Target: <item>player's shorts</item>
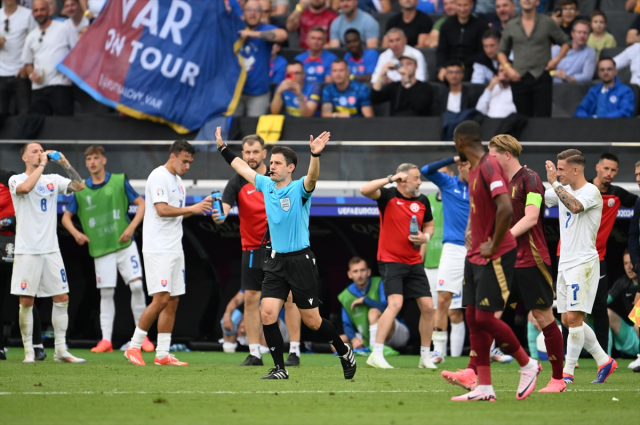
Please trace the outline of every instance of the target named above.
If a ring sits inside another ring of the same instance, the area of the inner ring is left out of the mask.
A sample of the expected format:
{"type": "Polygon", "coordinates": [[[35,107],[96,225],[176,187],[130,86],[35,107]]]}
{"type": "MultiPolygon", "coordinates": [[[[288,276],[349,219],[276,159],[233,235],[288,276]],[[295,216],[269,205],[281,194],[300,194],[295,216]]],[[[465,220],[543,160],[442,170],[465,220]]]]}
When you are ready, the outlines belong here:
{"type": "Polygon", "coordinates": [[[186,291],[185,276],[185,262],[183,253],[143,253],[144,262],[148,295],[152,295],[161,292],[169,292],[172,297],[177,296],[184,295],[186,291]]]}
{"type": "Polygon", "coordinates": [[[463,298],[462,302],[463,306],[473,305],[479,309],[489,311],[502,311],[509,296],[513,278],[517,253],[517,248],[514,248],[497,259],[491,260],[486,265],[477,265],[472,263],[466,258],[465,265],[463,291],[463,298]]]}
{"type": "Polygon", "coordinates": [[[600,263],[598,257],[587,262],[563,271],[558,271],[557,288],[557,311],[560,313],[565,313],[569,311],[578,311],[590,314],[593,306],[598,288],[600,273],[600,263]]]}
{"type": "Polygon", "coordinates": [[[242,251],[241,280],[241,289],[245,290],[260,291],[262,290],[262,284],[264,277],[263,269],[264,264],[258,265],[255,260],[254,252],[259,250],[242,251]]]}
{"type": "Polygon", "coordinates": [[[69,287],[66,273],[63,261],[60,252],[43,254],[15,254],[11,283],[11,294],[19,296],[40,297],[50,297],[68,293],[69,287]]]}
{"type": "Polygon", "coordinates": [[[96,285],[98,289],[107,288],[115,288],[117,284],[117,273],[119,272],[124,282],[128,285],[131,281],[142,278],[142,265],[140,259],[136,242],[132,240],[132,243],[127,247],[94,259],[96,274],[96,285]]]}
{"type": "Polygon", "coordinates": [[[511,289],[511,295],[509,299],[508,304],[522,300],[527,310],[536,309],[544,309],[552,306],[554,297],[552,277],[546,265],[542,262],[542,267],[544,267],[544,271],[537,266],[518,268],[515,269],[513,286],[511,289]]]}
{"type": "Polygon", "coordinates": [[[449,309],[458,309],[462,308],[462,291],[464,276],[465,261],[467,250],[464,246],[457,245],[446,242],[443,246],[438,275],[436,283],[436,288],[437,292],[451,292],[453,296],[449,309]]]}
{"type": "Polygon", "coordinates": [[[416,264],[410,265],[402,263],[388,262],[379,262],[379,270],[381,274],[381,279],[384,283],[384,290],[387,297],[397,294],[403,295],[405,299],[427,297],[432,297],[428,280],[422,264],[416,264]]]}
{"type": "MultiPolygon", "coordinates": [[[[437,287],[438,268],[424,268],[428,280],[431,294],[436,294],[437,290],[436,285],[437,287]]],[[[437,308],[437,303],[438,297],[433,295],[433,300],[434,308],[437,308]]]]}
{"type": "Polygon", "coordinates": [[[231,331],[226,330],[223,326],[224,322],[224,316],[220,321],[221,329],[223,333],[228,336],[232,336],[236,334],[238,330],[238,326],[243,319],[243,314],[240,310],[236,309],[231,313],[232,329],[231,331]]]}
{"type": "Polygon", "coordinates": [[[385,342],[385,344],[395,349],[404,347],[406,346],[410,336],[408,327],[397,319],[395,319],[395,329],[393,334],[390,339],[385,342]]]}
{"type": "Polygon", "coordinates": [[[290,290],[292,294],[293,301],[299,309],[310,309],[319,307],[318,291],[317,287],[318,273],[315,256],[309,248],[289,253],[276,253],[274,257],[269,259],[263,267],[264,277],[262,288],[261,298],[274,298],[286,301],[290,290]]]}
{"type": "Polygon", "coordinates": [[[613,340],[614,340],[616,349],[621,352],[628,355],[633,356],[637,355],[638,353],[640,341],[638,335],[633,327],[626,322],[622,317],[621,322],[620,332],[616,335],[614,335],[613,340]]]}

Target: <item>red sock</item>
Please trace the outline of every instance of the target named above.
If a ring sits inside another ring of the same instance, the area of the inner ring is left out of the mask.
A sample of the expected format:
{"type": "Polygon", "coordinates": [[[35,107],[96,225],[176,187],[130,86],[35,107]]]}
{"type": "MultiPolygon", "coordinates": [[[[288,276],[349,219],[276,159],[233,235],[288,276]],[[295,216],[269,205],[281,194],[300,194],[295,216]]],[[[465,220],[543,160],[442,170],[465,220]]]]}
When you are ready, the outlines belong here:
{"type": "Polygon", "coordinates": [[[478,375],[477,364],[476,357],[477,359],[477,348],[475,345],[476,340],[475,335],[476,328],[475,327],[475,307],[470,305],[471,306],[467,306],[465,315],[469,329],[470,348],[470,352],[469,363],[466,369],[472,369],[476,375],[478,375]]]}
{"type": "Polygon", "coordinates": [[[545,339],[545,343],[548,355],[552,368],[552,377],[555,379],[562,379],[563,375],[563,355],[564,351],[562,334],[559,329],[555,321],[554,321],[546,327],[542,329],[545,339]]]}
{"type": "Polygon", "coordinates": [[[478,366],[478,385],[492,385],[491,374],[490,366],[478,366]]]}
{"type": "Polygon", "coordinates": [[[476,320],[477,324],[490,334],[499,346],[510,353],[518,362],[520,366],[525,366],[529,361],[529,357],[522,348],[518,340],[510,327],[500,320],[496,319],[493,312],[482,310],[476,310],[476,320]]]}
{"type": "Polygon", "coordinates": [[[471,351],[470,356],[470,368],[472,363],[475,367],[474,370],[478,376],[480,385],[491,385],[490,362],[490,354],[491,338],[487,332],[478,325],[477,316],[477,311],[474,306],[467,306],[466,317],[470,332],[471,351]]]}

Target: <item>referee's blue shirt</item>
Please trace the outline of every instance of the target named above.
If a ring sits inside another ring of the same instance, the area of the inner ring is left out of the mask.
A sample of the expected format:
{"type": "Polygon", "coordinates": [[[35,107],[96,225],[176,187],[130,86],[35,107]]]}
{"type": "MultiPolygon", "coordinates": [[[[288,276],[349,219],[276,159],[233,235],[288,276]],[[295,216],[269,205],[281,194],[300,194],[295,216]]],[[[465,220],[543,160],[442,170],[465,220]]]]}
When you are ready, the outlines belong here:
{"type": "Polygon", "coordinates": [[[312,192],[307,192],[304,186],[304,176],[300,179],[291,181],[286,187],[277,189],[274,182],[268,177],[256,174],[255,179],[255,188],[264,194],[264,199],[273,250],[277,253],[288,253],[302,250],[309,247],[309,221],[312,192]]]}

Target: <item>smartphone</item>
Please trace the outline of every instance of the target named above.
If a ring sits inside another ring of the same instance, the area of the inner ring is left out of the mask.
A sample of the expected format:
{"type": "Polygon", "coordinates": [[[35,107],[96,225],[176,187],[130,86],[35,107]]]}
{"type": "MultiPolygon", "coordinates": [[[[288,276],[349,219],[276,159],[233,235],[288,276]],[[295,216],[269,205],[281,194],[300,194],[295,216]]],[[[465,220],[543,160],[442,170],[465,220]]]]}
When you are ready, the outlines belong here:
{"type": "Polygon", "coordinates": [[[292,73],[286,73],[285,76],[285,80],[293,80],[294,78],[294,74],[292,73]]]}
{"type": "Polygon", "coordinates": [[[398,63],[398,64],[395,65],[389,68],[389,70],[396,70],[400,68],[401,68],[402,65],[398,63]]]}

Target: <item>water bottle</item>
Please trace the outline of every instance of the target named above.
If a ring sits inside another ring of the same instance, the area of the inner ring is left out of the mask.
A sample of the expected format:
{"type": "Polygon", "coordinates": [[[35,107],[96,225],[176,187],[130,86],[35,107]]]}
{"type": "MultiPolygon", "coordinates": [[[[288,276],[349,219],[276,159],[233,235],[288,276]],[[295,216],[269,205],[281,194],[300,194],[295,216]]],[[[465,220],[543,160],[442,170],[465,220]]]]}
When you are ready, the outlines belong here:
{"type": "Polygon", "coordinates": [[[9,218],[5,218],[0,220],[0,227],[8,227],[12,225],[12,220],[9,218]]]}
{"type": "MultiPolygon", "coordinates": [[[[413,215],[410,224],[410,235],[418,235],[418,232],[419,228],[417,219],[415,215],[413,215]]],[[[414,248],[419,248],[419,245],[414,244],[414,248]]]]}
{"type": "Polygon", "coordinates": [[[61,155],[58,151],[54,151],[46,155],[50,161],[58,161],[61,159],[61,155]]]}
{"type": "Polygon", "coordinates": [[[221,194],[218,190],[213,190],[215,191],[212,191],[211,195],[213,202],[213,208],[218,210],[220,216],[219,220],[223,221],[226,218],[224,214],[224,211],[222,203],[221,194]]]}

